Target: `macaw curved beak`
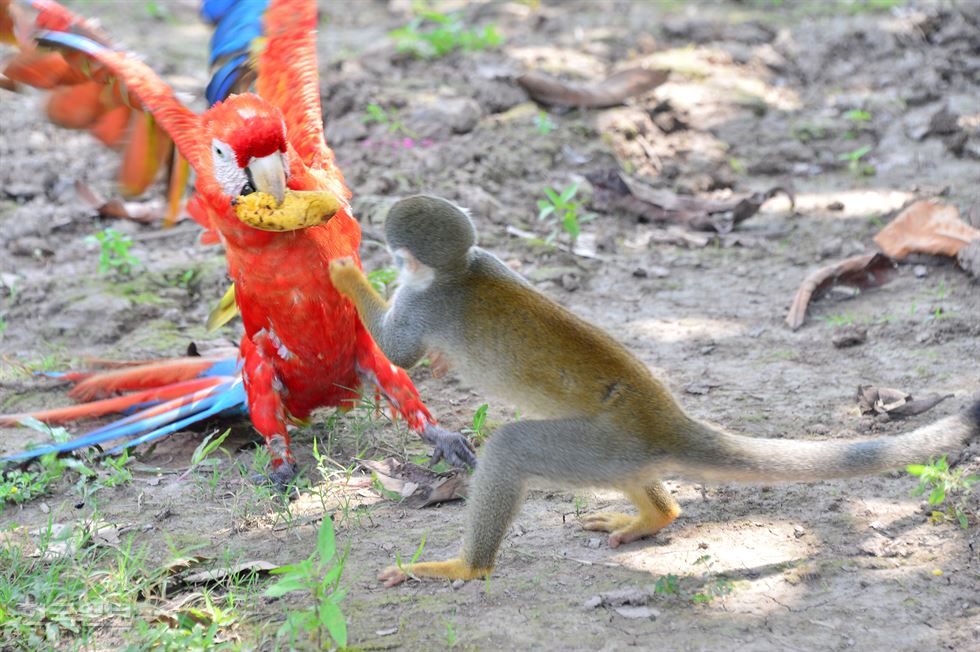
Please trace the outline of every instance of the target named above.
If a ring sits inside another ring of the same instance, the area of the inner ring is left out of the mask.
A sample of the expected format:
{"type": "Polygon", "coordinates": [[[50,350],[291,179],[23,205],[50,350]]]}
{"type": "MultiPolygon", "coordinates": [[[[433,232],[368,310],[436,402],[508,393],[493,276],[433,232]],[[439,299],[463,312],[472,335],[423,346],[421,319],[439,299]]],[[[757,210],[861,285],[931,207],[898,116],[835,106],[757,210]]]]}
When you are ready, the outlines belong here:
{"type": "Polygon", "coordinates": [[[283,164],[283,157],[278,151],[268,156],[252,159],[246,167],[246,173],[256,191],[263,192],[273,196],[278,204],[282,203],[285,196],[286,186],[286,176],[283,164]]]}

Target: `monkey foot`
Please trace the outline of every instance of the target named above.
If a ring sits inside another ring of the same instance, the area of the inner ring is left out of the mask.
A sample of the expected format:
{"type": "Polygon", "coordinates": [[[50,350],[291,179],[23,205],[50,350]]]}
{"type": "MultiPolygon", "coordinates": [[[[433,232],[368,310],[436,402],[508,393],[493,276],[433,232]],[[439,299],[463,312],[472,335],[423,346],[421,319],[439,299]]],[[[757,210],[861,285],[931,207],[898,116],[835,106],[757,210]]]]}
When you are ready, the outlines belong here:
{"type": "Polygon", "coordinates": [[[278,466],[271,469],[268,474],[260,473],[255,473],[250,476],[250,480],[255,484],[271,484],[281,491],[285,490],[292,479],[296,476],[297,472],[296,464],[292,462],[283,462],[278,466]]]}
{"type": "Polygon", "coordinates": [[[392,588],[406,581],[409,577],[408,573],[397,566],[390,566],[378,574],[378,580],[382,582],[385,588],[392,588]]]}
{"type": "Polygon", "coordinates": [[[629,543],[638,539],[655,534],[672,522],[675,517],[665,516],[657,519],[612,512],[601,512],[587,516],[583,520],[583,528],[587,530],[610,532],[609,543],[610,547],[615,548],[622,544],[629,543]]]}
{"type": "Polygon", "coordinates": [[[468,580],[486,577],[491,573],[492,568],[474,568],[459,558],[436,562],[423,562],[406,565],[402,567],[392,566],[387,568],[378,575],[378,579],[383,582],[385,588],[390,588],[402,583],[410,577],[420,578],[424,577],[454,580],[468,580]]]}

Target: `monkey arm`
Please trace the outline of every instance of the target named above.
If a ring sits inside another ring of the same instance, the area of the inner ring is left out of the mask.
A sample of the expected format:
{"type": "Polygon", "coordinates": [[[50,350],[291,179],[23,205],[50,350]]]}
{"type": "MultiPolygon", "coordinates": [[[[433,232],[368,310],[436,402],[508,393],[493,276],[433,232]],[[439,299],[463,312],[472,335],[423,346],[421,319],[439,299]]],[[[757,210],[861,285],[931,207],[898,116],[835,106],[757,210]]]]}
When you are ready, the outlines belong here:
{"type": "Polygon", "coordinates": [[[389,360],[402,368],[410,368],[420,361],[425,353],[420,330],[407,323],[402,324],[395,313],[373,287],[361,269],[357,267],[351,258],[342,258],[331,261],[329,271],[331,280],[336,289],[354,304],[362,322],[389,360]]]}
{"type": "Polygon", "coordinates": [[[463,435],[437,426],[426,410],[403,368],[411,367],[423,357],[425,350],[420,336],[408,337],[413,331],[394,320],[387,304],[374,289],[366,277],[350,258],[332,260],[329,268],[331,280],[338,291],[354,303],[365,329],[364,336],[368,341],[359,344],[358,372],[377,387],[385,397],[406,419],[411,427],[418,432],[423,440],[434,446],[433,465],[443,458],[454,467],[476,467],[476,458],[471,444],[463,435]],[[373,339],[367,338],[368,332],[373,339]]]}

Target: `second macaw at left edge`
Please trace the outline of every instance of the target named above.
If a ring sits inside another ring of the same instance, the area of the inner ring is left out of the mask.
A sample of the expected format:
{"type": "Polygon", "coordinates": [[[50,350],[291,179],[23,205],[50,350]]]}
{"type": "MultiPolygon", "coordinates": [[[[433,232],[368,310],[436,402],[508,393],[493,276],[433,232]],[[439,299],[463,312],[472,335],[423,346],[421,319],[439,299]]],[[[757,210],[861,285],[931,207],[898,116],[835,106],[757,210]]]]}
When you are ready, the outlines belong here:
{"type": "MultiPolygon", "coordinates": [[[[64,444],[54,444],[0,459],[11,461],[127,437],[123,446],[156,439],[196,421],[246,402],[252,422],[265,439],[272,457],[271,479],[282,485],[295,474],[295,459],[288,440],[287,423],[305,420],[315,408],[352,405],[359,398],[362,387],[379,392],[421,437],[435,447],[435,454],[456,466],[476,465],[471,445],[462,435],[437,426],[405,372],[388,361],[362,325],[351,303],[333,288],[327,272],[330,260],[350,256],[359,262],[360,229],[347,204],[350,193],[323,134],[315,51],[316,6],[311,0],[272,0],[255,19],[261,26],[261,48],[248,54],[254,64],[255,92],[231,95],[199,116],[187,108],[150,68],[131,55],[86,36],[84,20],[49,0],[30,2],[35,13],[29,29],[12,16],[10,1],[0,0],[0,28],[7,23],[23,51],[58,51],[75,71],[110,84],[122,82],[127,102],[143,109],[170,138],[196,173],[195,193],[188,203],[188,213],[207,230],[206,236],[224,245],[236,303],[246,329],[239,348],[238,376],[226,359],[217,372],[213,361],[191,358],[127,368],[89,377],[76,388],[76,396],[94,398],[128,390],[135,393],[106,400],[87,414],[105,414],[108,400],[140,407],[144,410],[64,444]],[[267,193],[279,202],[297,190],[331,194],[338,209],[315,226],[287,231],[262,230],[237,218],[234,204],[253,192],[267,193]]],[[[237,4],[226,0],[210,13],[218,18],[237,4]]],[[[24,415],[7,415],[0,422],[12,423],[24,415]]],[[[76,419],[83,404],[70,415],[76,419]]]]}

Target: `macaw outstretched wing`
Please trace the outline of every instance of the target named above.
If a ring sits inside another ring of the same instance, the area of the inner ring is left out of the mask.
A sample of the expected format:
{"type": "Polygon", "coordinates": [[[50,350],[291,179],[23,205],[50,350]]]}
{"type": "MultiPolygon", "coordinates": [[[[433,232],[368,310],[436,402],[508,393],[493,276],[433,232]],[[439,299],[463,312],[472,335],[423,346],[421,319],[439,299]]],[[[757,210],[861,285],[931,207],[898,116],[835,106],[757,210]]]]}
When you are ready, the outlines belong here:
{"type": "Polygon", "coordinates": [[[114,49],[110,39],[92,23],[55,3],[44,0],[14,3],[9,0],[0,0],[0,41],[16,45],[19,51],[0,65],[0,85],[12,90],[20,84],[51,90],[45,111],[52,122],[62,127],[88,130],[106,145],[123,152],[118,178],[122,192],[130,196],[140,194],[153,182],[159,171],[172,156],[173,144],[167,134],[134,98],[129,98],[104,69],[95,72],[90,69],[88,55],[68,44],[59,45],[57,49],[45,48],[40,40],[42,34],[53,32],[75,36],[101,48],[114,49]]]}

